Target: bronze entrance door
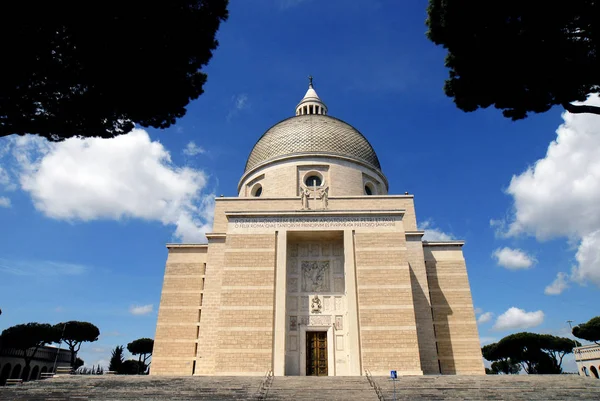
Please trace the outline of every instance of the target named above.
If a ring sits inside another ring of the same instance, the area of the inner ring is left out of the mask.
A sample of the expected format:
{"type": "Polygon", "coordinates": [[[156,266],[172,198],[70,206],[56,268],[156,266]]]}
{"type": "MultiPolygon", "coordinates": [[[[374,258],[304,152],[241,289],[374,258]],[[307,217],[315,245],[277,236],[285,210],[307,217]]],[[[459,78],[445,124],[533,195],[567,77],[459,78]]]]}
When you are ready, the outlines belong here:
{"type": "Polygon", "coordinates": [[[306,376],[327,376],[328,374],[327,337],[327,331],[306,331],[306,376]]]}

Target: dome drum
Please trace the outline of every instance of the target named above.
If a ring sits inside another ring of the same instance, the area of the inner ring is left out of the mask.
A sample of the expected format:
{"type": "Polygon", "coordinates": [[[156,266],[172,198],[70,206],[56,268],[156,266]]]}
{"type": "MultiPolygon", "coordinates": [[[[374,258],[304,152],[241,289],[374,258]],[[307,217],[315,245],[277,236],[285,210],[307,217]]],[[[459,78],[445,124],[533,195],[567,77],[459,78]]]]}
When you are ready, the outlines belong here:
{"type": "Polygon", "coordinates": [[[387,181],[381,170],[380,162],[373,148],[366,138],[356,129],[342,120],[327,115],[327,107],[318,96],[312,85],[312,79],[308,90],[296,109],[296,115],[279,122],[270,128],[258,139],[248,158],[243,176],[238,186],[239,196],[255,196],[255,189],[246,187],[257,184],[257,172],[265,175],[259,196],[297,196],[298,190],[296,182],[299,172],[295,167],[314,162],[315,165],[332,166],[332,171],[316,171],[310,184],[302,181],[298,185],[311,186],[317,181],[316,186],[329,186],[334,181],[339,182],[329,190],[331,195],[374,195],[387,193],[387,181]],[[284,183],[280,180],[287,180],[294,185],[293,193],[284,183]],[[348,185],[353,181],[353,189],[337,187],[348,185]],[[344,176],[353,177],[344,183],[344,176]],[[272,176],[276,170],[278,176],[272,176]],[[330,178],[325,178],[330,174],[334,174],[330,178]],[[289,164],[285,169],[283,164],[289,164]]]}

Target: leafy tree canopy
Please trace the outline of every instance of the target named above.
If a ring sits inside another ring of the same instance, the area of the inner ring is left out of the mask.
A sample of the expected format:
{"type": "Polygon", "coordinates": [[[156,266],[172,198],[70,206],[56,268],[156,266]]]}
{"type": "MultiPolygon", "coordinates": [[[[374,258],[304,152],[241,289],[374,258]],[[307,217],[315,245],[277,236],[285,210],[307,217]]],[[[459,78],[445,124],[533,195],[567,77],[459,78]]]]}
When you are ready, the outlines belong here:
{"type": "Polygon", "coordinates": [[[501,374],[499,373],[508,374],[518,374],[521,368],[520,363],[515,363],[509,358],[493,362],[491,365],[491,369],[494,374],[501,374]]]}
{"type": "Polygon", "coordinates": [[[112,352],[111,358],[109,364],[109,371],[117,372],[117,373],[121,371],[123,363],[124,363],[124,358],[123,354],[124,348],[123,346],[116,346],[114,350],[112,352]]]}
{"type": "Polygon", "coordinates": [[[25,366],[29,366],[39,347],[50,343],[54,343],[60,341],[60,332],[53,326],[49,324],[33,323],[21,324],[10,327],[4,330],[1,335],[3,348],[14,348],[20,350],[24,353],[25,366]]]}
{"type": "Polygon", "coordinates": [[[485,359],[492,361],[503,361],[503,364],[513,365],[518,363],[528,374],[556,374],[562,372],[562,361],[565,354],[571,353],[574,344],[573,340],[567,338],[554,336],[546,334],[541,334],[522,332],[503,337],[499,342],[487,345],[482,348],[482,353],[485,359]]]}
{"type": "Polygon", "coordinates": [[[74,364],[72,366],[74,370],[76,370],[83,366],[85,363],[81,358],[77,357],[74,364]]]}
{"type": "Polygon", "coordinates": [[[200,71],[209,61],[218,45],[215,36],[221,22],[228,18],[228,0],[113,1],[108,0],[91,6],[86,2],[23,2],[9,1],[0,3],[0,46],[4,62],[0,82],[0,137],[13,134],[35,134],[57,141],[73,136],[100,137],[108,138],[129,132],[137,124],[144,127],[167,128],[185,114],[187,104],[201,95],[208,75],[200,71]]]}
{"type": "Polygon", "coordinates": [[[98,327],[91,323],[79,321],[69,321],[57,324],[55,327],[62,332],[62,338],[68,346],[71,351],[71,366],[75,365],[76,354],[80,349],[82,342],[92,342],[97,341],[100,334],[98,327]]]}
{"type": "Polygon", "coordinates": [[[600,315],[591,319],[587,322],[574,327],[573,327],[572,331],[573,335],[577,337],[589,341],[594,342],[600,346],[600,315]]]}
{"type": "Polygon", "coordinates": [[[154,340],[149,338],[141,338],[127,344],[127,348],[131,354],[136,355],[141,355],[152,354],[154,342],[154,340]]]}
{"type": "Polygon", "coordinates": [[[120,374],[129,374],[127,375],[139,374],[140,372],[144,372],[147,368],[147,366],[142,362],[131,359],[124,361],[122,365],[120,370],[117,372],[120,374]]]}
{"type": "Polygon", "coordinates": [[[153,350],[154,340],[149,338],[140,338],[128,344],[127,348],[131,354],[135,355],[139,355],[138,363],[137,367],[140,368],[140,372],[144,372],[147,368],[146,362],[148,358],[152,355],[153,350]]]}
{"type": "Polygon", "coordinates": [[[445,65],[450,71],[444,87],[446,95],[453,98],[457,107],[467,112],[491,106],[503,110],[504,116],[516,120],[524,118],[531,112],[540,113],[548,111],[553,105],[561,105],[571,113],[589,113],[600,114],[600,107],[572,104],[577,101],[584,101],[589,94],[600,92],[600,18],[600,2],[589,0],[575,0],[568,2],[550,2],[539,0],[508,0],[493,2],[474,0],[429,0],[427,25],[429,29],[427,35],[431,41],[448,49],[445,65]]]}

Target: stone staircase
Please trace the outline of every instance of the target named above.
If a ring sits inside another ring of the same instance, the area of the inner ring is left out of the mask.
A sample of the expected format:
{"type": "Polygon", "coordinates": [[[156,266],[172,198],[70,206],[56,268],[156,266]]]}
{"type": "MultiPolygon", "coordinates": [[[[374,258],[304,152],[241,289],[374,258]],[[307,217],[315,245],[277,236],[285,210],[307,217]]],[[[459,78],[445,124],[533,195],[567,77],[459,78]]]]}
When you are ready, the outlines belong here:
{"type": "MultiPolygon", "coordinates": [[[[560,400],[600,400],[600,380],[588,377],[581,377],[577,375],[487,375],[485,376],[401,376],[396,382],[396,400],[496,400],[529,400],[533,401],[560,400]]],[[[382,391],[385,400],[393,400],[393,382],[387,377],[373,377],[374,382],[378,384],[382,391]]]]}
{"type": "MultiPolygon", "coordinates": [[[[167,377],[145,376],[117,376],[113,375],[93,376],[74,375],[57,377],[41,381],[28,382],[18,386],[0,387],[0,400],[27,401],[104,400],[110,401],[123,400],[157,401],[162,400],[208,400],[212,401],[229,400],[341,400],[346,401],[379,400],[366,377],[275,377],[265,389],[260,392],[265,377],[167,377]]],[[[572,375],[554,375],[542,376],[513,375],[509,376],[402,376],[396,383],[396,400],[577,400],[600,400],[600,380],[572,375]]],[[[386,377],[375,377],[373,379],[382,390],[385,400],[393,401],[393,383],[386,377]]]]}
{"type": "Polygon", "coordinates": [[[188,400],[255,400],[257,392],[263,379],[262,377],[161,377],[141,375],[124,376],[106,375],[99,376],[73,375],[56,377],[47,380],[27,382],[17,387],[0,387],[0,400],[23,401],[28,401],[105,400],[137,400],[141,401],[188,400]]]}
{"type": "Polygon", "coordinates": [[[366,401],[370,400],[377,401],[378,398],[375,392],[371,387],[365,377],[310,377],[289,376],[285,377],[274,377],[272,384],[267,393],[266,400],[283,401],[297,400],[302,401],[328,400],[335,401],[366,401]]]}

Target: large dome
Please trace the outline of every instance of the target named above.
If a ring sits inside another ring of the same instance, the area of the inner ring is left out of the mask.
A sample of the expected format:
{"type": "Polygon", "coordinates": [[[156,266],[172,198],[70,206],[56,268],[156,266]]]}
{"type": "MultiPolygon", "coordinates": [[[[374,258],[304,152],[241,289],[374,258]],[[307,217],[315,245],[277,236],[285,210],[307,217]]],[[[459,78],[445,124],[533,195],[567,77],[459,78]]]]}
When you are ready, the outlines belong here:
{"type": "Polygon", "coordinates": [[[366,138],[357,130],[348,124],[338,119],[322,114],[308,114],[295,116],[282,121],[272,127],[262,135],[255,145],[247,161],[245,170],[246,172],[266,162],[287,156],[302,155],[333,155],[345,157],[361,162],[377,170],[382,170],[378,158],[374,150],[366,138]]]}

